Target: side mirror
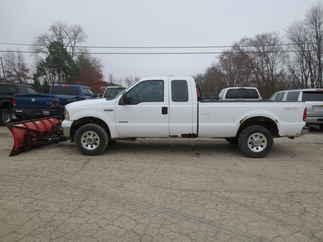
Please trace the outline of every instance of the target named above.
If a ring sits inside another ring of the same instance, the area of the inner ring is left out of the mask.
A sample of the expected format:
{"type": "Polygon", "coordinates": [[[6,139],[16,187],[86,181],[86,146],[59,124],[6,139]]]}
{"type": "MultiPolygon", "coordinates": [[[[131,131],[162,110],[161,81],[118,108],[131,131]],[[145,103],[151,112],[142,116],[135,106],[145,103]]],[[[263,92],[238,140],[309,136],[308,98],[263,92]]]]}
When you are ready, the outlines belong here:
{"type": "Polygon", "coordinates": [[[129,103],[128,96],[127,98],[127,93],[124,93],[121,97],[119,101],[119,105],[128,105],[129,103]]]}

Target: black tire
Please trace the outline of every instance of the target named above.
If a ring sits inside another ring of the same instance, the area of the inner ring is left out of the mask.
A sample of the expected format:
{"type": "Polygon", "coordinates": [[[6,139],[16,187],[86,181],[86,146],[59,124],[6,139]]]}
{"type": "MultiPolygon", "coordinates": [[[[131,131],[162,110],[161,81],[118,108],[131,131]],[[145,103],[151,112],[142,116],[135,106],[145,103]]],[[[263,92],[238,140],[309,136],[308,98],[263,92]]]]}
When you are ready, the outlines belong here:
{"type": "Polygon", "coordinates": [[[8,110],[2,110],[0,111],[0,115],[1,121],[0,119],[0,124],[6,124],[11,122],[12,120],[12,113],[8,110]]]}
{"type": "Polygon", "coordinates": [[[93,156],[102,154],[107,148],[109,144],[109,136],[107,132],[104,128],[97,124],[92,123],[90,124],[86,124],[78,128],[75,134],[75,135],[74,139],[77,145],[79,150],[84,154],[93,156]],[[85,142],[84,143],[84,139],[96,139],[98,137],[97,141],[85,142]],[[98,135],[93,138],[92,136],[88,138],[87,137],[86,135],[90,133],[90,134],[94,134],[98,135]]]}
{"type": "Polygon", "coordinates": [[[254,158],[262,158],[268,155],[268,154],[271,150],[273,145],[273,137],[270,131],[264,127],[262,126],[257,125],[253,125],[245,128],[240,132],[238,140],[239,149],[241,153],[247,157],[254,158]]]}
{"type": "Polygon", "coordinates": [[[238,138],[234,137],[229,137],[231,138],[225,138],[227,142],[231,144],[232,145],[237,145],[238,143],[238,138]]]}
{"type": "Polygon", "coordinates": [[[323,131],[323,124],[320,124],[319,127],[320,131],[323,131]]]}

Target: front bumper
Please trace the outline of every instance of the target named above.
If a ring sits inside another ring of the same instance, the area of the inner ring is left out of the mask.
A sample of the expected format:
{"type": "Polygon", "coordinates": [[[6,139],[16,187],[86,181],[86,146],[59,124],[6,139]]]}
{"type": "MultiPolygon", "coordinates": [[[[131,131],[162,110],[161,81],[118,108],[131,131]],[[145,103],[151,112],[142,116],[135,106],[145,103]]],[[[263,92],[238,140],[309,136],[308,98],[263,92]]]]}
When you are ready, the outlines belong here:
{"type": "Polygon", "coordinates": [[[72,138],[70,137],[71,133],[71,129],[73,122],[73,121],[68,120],[64,120],[62,123],[63,135],[67,138],[72,138]]]}

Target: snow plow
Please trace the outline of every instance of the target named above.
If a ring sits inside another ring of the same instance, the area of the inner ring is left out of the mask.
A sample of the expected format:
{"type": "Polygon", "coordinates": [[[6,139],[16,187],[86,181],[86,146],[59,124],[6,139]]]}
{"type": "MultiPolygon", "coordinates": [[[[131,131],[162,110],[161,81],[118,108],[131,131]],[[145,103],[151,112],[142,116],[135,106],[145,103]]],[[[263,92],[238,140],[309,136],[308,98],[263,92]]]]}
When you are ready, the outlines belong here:
{"type": "Polygon", "coordinates": [[[61,127],[61,120],[57,118],[51,117],[50,118],[46,118],[13,123],[8,124],[7,127],[10,131],[12,135],[13,139],[13,146],[9,156],[14,156],[22,152],[31,150],[32,149],[44,145],[61,142],[67,140],[63,135],[61,127]]]}

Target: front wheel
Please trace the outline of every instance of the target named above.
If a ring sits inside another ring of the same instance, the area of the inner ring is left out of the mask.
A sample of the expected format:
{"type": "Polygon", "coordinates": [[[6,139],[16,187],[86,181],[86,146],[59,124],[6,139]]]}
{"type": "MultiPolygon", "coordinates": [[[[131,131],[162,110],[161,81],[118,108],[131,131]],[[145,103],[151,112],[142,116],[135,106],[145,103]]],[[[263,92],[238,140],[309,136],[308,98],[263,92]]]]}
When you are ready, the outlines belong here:
{"type": "Polygon", "coordinates": [[[107,148],[109,143],[109,137],[105,129],[99,125],[97,124],[85,124],[78,129],[75,134],[75,140],[78,147],[81,152],[86,155],[99,155],[103,153],[107,148]]]}
{"type": "Polygon", "coordinates": [[[264,127],[262,126],[257,125],[253,125],[248,127],[247,127],[242,130],[239,136],[238,143],[240,151],[242,154],[248,157],[255,158],[262,158],[268,155],[268,154],[271,150],[273,145],[273,137],[270,131],[264,127]]]}

